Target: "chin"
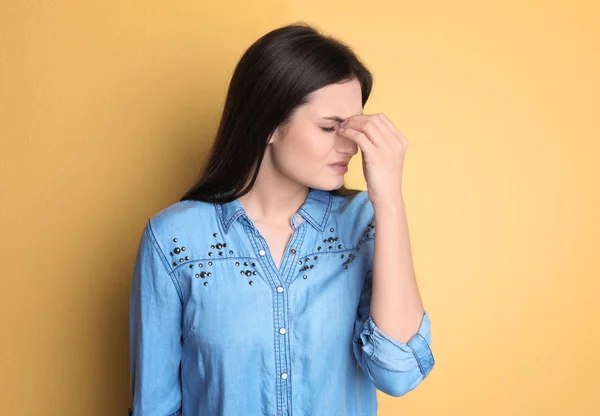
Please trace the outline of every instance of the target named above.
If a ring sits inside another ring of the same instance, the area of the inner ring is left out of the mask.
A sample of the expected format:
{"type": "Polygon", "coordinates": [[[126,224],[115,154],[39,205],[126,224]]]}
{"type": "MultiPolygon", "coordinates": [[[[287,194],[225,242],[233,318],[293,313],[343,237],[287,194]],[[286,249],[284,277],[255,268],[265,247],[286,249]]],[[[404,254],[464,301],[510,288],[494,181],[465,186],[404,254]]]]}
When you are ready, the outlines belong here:
{"type": "Polygon", "coordinates": [[[311,185],[306,185],[314,189],[316,189],[324,191],[332,191],[340,188],[344,185],[344,181],[342,176],[340,179],[335,178],[337,179],[326,181],[320,181],[311,185]]]}

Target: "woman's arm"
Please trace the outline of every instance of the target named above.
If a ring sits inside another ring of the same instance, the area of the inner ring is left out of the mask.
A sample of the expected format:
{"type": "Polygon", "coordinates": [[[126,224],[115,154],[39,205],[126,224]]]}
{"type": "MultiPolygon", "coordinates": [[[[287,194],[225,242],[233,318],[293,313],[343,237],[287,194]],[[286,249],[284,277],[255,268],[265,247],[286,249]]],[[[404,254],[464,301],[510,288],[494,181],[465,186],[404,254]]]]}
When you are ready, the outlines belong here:
{"type": "Polygon", "coordinates": [[[370,311],[373,319],[382,331],[400,342],[406,342],[416,334],[423,318],[424,309],[415,276],[404,201],[400,198],[396,202],[392,201],[388,204],[375,207],[375,221],[376,227],[373,260],[373,286],[371,306],[370,311]]]}
{"type": "Polygon", "coordinates": [[[159,247],[148,220],[139,244],[132,280],[130,300],[130,377],[132,401],[129,413],[136,416],[165,415],[179,415],[182,397],[180,375],[181,351],[181,326],[182,304],[166,259],[159,247]]]}

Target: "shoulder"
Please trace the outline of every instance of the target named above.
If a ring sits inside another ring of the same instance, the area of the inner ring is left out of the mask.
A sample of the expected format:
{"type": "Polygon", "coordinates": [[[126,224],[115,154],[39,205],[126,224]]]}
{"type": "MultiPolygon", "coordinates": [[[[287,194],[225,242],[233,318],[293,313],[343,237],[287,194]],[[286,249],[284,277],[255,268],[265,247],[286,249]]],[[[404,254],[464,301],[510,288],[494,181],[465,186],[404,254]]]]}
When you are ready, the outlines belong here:
{"type": "Polygon", "coordinates": [[[348,233],[351,240],[355,241],[370,237],[368,233],[374,229],[375,220],[374,209],[366,191],[362,191],[350,196],[333,196],[330,218],[330,222],[336,224],[344,229],[348,233]]]}
{"type": "Polygon", "coordinates": [[[170,247],[172,242],[179,241],[189,241],[193,238],[197,238],[205,233],[199,233],[198,230],[207,229],[213,229],[217,219],[217,215],[214,203],[190,200],[176,202],[151,215],[146,224],[146,228],[155,240],[163,252],[169,252],[165,248],[170,247]]]}
{"type": "Polygon", "coordinates": [[[331,215],[343,220],[352,223],[360,222],[365,219],[369,221],[374,218],[374,210],[367,191],[362,191],[350,196],[343,196],[333,195],[332,198],[331,215]]]}
{"type": "Polygon", "coordinates": [[[149,221],[154,229],[171,229],[174,227],[184,227],[188,226],[192,223],[198,223],[199,220],[208,218],[206,216],[216,216],[215,207],[213,203],[191,200],[185,200],[176,202],[153,214],[149,219],[149,221]]]}

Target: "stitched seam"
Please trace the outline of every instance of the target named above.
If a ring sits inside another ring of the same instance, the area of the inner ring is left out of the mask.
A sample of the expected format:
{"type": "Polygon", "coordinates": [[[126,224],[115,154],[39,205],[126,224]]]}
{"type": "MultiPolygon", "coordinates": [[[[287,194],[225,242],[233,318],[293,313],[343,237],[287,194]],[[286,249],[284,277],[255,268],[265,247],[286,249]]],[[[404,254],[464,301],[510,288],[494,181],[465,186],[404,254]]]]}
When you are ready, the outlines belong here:
{"type": "Polygon", "coordinates": [[[307,216],[316,227],[319,231],[323,232],[324,230],[324,226],[329,215],[331,206],[332,204],[332,198],[331,194],[328,194],[328,201],[327,206],[324,211],[323,215],[320,221],[317,220],[312,216],[305,209],[301,209],[302,212],[307,216]]]}
{"type": "Polygon", "coordinates": [[[213,203],[214,207],[217,212],[217,217],[219,218],[218,225],[220,229],[220,230],[223,234],[227,234],[228,230],[229,229],[225,228],[225,223],[221,206],[217,203],[213,203]]]}
{"type": "MultiPolygon", "coordinates": [[[[292,337],[288,335],[292,332],[291,323],[291,314],[286,314],[287,321],[287,325],[288,333],[287,331],[288,348],[290,357],[289,360],[291,364],[292,361],[291,357],[293,349],[292,337]]],[[[299,235],[297,239],[296,247],[301,247],[308,230],[305,226],[303,228],[304,223],[302,223],[298,229],[299,235]]],[[[289,396],[289,408],[293,410],[293,376],[292,376],[288,385],[289,396]]],[[[291,311],[290,296],[286,296],[288,309],[286,310],[291,311]]],[[[290,364],[289,373],[293,375],[294,372],[290,364]]],[[[293,274],[288,285],[288,287],[292,285],[293,279],[293,274]]],[[[299,275],[294,269],[294,275],[299,275]]],[[[292,267],[296,268],[295,263],[292,267]]],[[[291,269],[288,273],[292,273],[291,269]]]]}
{"type": "MultiPolygon", "coordinates": [[[[420,358],[413,347],[407,343],[406,345],[412,350],[415,357],[421,373],[422,374],[424,378],[425,377],[425,373],[421,363],[420,360],[420,358]]],[[[420,334],[415,334],[418,335],[422,337],[420,334]]]]}
{"type": "Polygon", "coordinates": [[[242,213],[242,212],[243,211],[239,210],[232,215],[230,219],[227,223],[226,226],[227,230],[229,230],[229,229],[233,223],[242,213]]]}
{"type": "Polygon", "coordinates": [[[331,194],[329,192],[328,195],[328,203],[322,218],[321,225],[322,229],[320,230],[322,231],[325,229],[323,227],[325,223],[326,224],[328,216],[329,216],[331,208],[333,202],[333,198],[331,194]]]}
{"type": "Polygon", "coordinates": [[[177,292],[181,302],[183,305],[183,296],[182,291],[180,287],[175,278],[174,273],[167,265],[167,259],[160,247],[151,226],[151,220],[148,220],[146,228],[149,237],[153,247],[157,252],[160,257],[163,264],[168,273],[169,277],[177,292]]]}
{"type": "Polygon", "coordinates": [[[214,263],[221,261],[234,260],[240,260],[245,261],[250,260],[254,261],[257,259],[253,257],[243,256],[232,256],[224,257],[221,256],[217,257],[197,257],[183,262],[179,262],[173,269],[173,273],[180,268],[187,265],[199,262],[203,262],[205,263],[210,261],[214,263]]]}
{"type": "Polygon", "coordinates": [[[323,231],[324,229],[322,225],[304,209],[302,208],[301,210],[309,219],[311,223],[316,228],[320,231],[323,231]]]}
{"type": "MultiPolygon", "coordinates": [[[[252,252],[257,252],[261,248],[258,244],[251,228],[245,224],[241,224],[245,233],[248,238],[252,252]]],[[[273,330],[275,334],[277,330],[276,325],[276,307],[278,299],[276,298],[281,295],[276,290],[272,290],[272,297],[271,308],[273,324],[273,330]]],[[[264,278],[270,288],[274,288],[277,282],[273,277],[273,271],[268,267],[264,267],[262,266],[264,278]]],[[[277,339],[274,335],[272,339],[273,350],[275,353],[273,354],[274,366],[275,371],[278,372],[278,357],[281,350],[277,348],[277,339]]],[[[279,414],[280,404],[280,392],[279,383],[275,383],[275,393],[276,397],[275,404],[275,414],[279,414]]],[[[257,257],[256,262],[261,263],[257,257]]]]}

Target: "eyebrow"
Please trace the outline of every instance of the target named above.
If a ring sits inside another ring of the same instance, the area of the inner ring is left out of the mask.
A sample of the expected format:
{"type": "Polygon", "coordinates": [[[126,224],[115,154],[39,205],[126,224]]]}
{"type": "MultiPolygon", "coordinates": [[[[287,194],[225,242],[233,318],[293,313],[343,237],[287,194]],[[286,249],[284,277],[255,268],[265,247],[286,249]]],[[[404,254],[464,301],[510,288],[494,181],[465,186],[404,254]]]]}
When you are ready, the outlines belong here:
{"type": "Polygon", "coordinates": [[[337,116],[330,116],[326,117],[323,117],[323,119],[331,120],[339,122],[341,122],[345,120],[341,117],[337,116]]]}
{"type": "MultiPolygon", "coordinates": [[[[345,119],[339,116],[335,115],[331,116],[323,117],[323,119],[331,120],[339,122],[343,122],[345,119]]],[[[362,115],[363,113],[361,112],[360,114],[362,115]]]]}

